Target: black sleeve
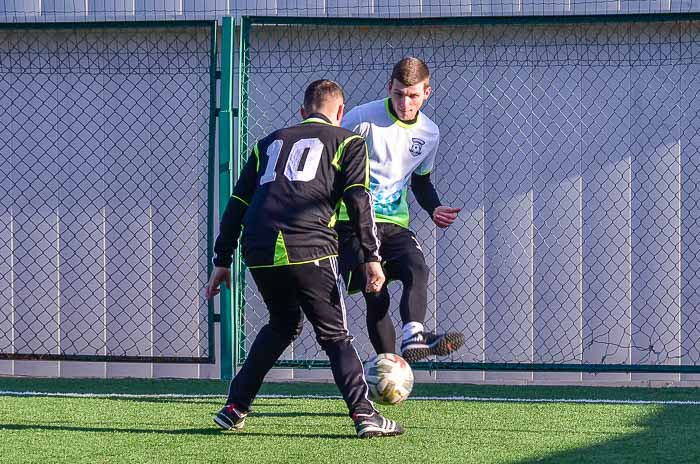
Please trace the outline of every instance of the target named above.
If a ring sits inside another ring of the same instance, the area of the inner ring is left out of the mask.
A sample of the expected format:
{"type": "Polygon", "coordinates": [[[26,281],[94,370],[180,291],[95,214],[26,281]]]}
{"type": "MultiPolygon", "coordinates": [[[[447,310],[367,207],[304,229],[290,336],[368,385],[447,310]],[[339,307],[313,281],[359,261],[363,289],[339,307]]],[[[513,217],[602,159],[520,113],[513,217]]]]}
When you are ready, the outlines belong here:
{"type": "Polygon", "coordinates": [[[220,227],[220,231],[215,243],[214,250],[215,256],[213,260],[214,265],[218,267],[229,267],[233,261],[232,256],[234,251],[237,247],[240,234],[241,233],[243,217],[252,199],[257,183],[257,146],[255,151],[248,159],[234,188],[234,190],[228,202],[221,221],[220,227]]]}
{"type": "Polygon", "coordinates": [[[420,175],[413,173],[411,177],[411,187],[415,197],[419,204],[430,216],[432,218],[434,210],[441,205],[439,198],[434,186],[431,181],[430,177],[430,173],[424,175],[420,175]]]}
{"type": "Polygon", "coordinates": [[[366,143],[360,136],[355,136],[345,145],[340,162],[340,172],[343,182],[343,200],[346,206],[350,222],[360,242],[365,258],[365,262],[380,261],[379,246],[372,199],[369,189],[369,164],[366,143]]]}

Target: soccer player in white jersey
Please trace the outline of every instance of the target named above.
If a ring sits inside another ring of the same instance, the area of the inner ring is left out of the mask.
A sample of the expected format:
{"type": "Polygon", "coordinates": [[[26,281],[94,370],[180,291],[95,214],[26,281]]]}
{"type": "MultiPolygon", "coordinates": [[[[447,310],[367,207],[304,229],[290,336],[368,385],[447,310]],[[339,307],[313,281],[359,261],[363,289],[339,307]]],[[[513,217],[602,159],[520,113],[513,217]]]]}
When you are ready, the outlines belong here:
{"type": "MultiPolygon", "coordinates": [[[[425,330],[424,323],[427,307],[427,284],[429,273],[420,245],[409,227],[409,213],[407,201],[407,190],[409,183],[420,206],[427,212],[438,227],[446,228],[455,221],[460,209],[441,205],[439,198],[430,178],[438,148],[440,136],[438,126],[419,110],[431,94],[429,69],[421,59],[407,56],[395,65],[388,85],[389,97],[357,106],[345,115],[342,126],[363,136],[368,144],[370,167],[370,189],[373,196],[383,267],[388,281],[397,279],[403,283],[403,292],[400,303],[402,326],[401,354],[409,363],[434,355],[442,356],[450,354],[464,344],[464,335],[456,332],[435,334],[425,330]]],[[[366,288],[360,265],[365,261],[359,240],[349,223],[346,209],[341,204],[336,229],[339,235],[339,266],[350,294],[366,288]]],[[[367,323],[370,341],[377,353],[394,353],[396,349],[396,332],[389,314],[390,298],[385,284],[379,293],[363,292],[367,307],[367,323]]]]}

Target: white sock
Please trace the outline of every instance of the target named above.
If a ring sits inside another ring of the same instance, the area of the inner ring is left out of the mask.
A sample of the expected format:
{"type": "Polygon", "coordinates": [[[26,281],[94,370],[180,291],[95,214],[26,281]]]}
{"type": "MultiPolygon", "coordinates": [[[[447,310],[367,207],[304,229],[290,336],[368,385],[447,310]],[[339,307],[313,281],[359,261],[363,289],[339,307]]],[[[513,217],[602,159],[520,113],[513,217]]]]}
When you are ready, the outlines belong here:
{"type": "Polygon", "coordinates": [[[412,337],[417,333],[422,332],[424,329],[423,324],[419,322],[410,322],[403,325],[402,332],[402,336],[404,341],[408,340],[412,337]]]}

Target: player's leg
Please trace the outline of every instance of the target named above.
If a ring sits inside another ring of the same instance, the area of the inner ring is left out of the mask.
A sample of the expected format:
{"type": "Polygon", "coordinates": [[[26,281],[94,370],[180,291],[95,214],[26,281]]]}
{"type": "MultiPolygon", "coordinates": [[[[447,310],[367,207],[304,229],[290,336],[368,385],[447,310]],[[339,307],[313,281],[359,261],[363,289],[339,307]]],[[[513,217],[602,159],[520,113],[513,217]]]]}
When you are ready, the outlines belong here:
{"type": "Polygon", "coordinates": [[[289,266],[275,268],[251,269],[252,275],[269,311],[269,322],[261,328],[250,349],[247,358],[239,372],[230,383],[226,406],[216,415],[215,422],[223,428],[229,429],[242,427],[251,405],[261,386],[265,376],[284,351],[301,332],[303,325],[303,317],[297,296],[297,289],[289,277],[289,266]]]}
{"type": "Polygon", "coordinates": [[[402,281],[403,289],[399,306],[402,324],[417,323],[418,331],[422,330],[422,324],[425,319],[427,308],[427,289],[429,274],[429,270],[422,251],[413,233],[409,230],[396,225],[391,225],[387,227],[383,246],[384,250],[385,272],[388,279],[402,281]]]}
{"type": "Polygon", "coordinates": [[[363,293],[367,308],[366,317],[369,338],[371,343],[377,354],[384,353],[396,353],[396,333],[394,325],[389,312],[390,302],[390,298],[386,283],[378,293],[363,293]]]}
{"type": "Polygon", "coordinates": [[[435,334],[425,330],[424,325],[427,307],[427,290],[429,271],[421,248],[413,232],[398,226],[394,226],[385,232],[383,244],[385,264],[384,268],[388,279],[395,279],[401,281],[403,285],[403,290],[400,303],[400,312],[402,320],[402,333],[401,354],[408,362],[414,362],[432,355],[445,356],[456,350],[464,344],[464,335],[455,331],[442,334],[435,334]]]}
{"type": "MultiPolygon", "coordinates": [[[[394,353],[396,349],[396,334],[394,325],[389,314],[390,298],[386,285],[377,293],[365,293],[366,277],[361,267],[364,262],[364,258],[359,241],[350,224],[346,222],[341,222],[335,227],[339,237],[339,271],[345,282],[349,294],[362,291],[366,304],[366,322],[370,341],[377,354],[382,353],[394,353]]],[[[381,241],[384,224],[378,224],[378,233],[381,241]]],[[[380,247],[380,256],[382,251],[380,247]]]]}
{"type": "Polygon", "coordinates": [[[381,417],[368,398],[369,390],[364,375],[362,364],[347,328],[346,313],[340,285],[340,278],[337,272],[337,259],[329,258],[314,263],[296,266],[296,281],[299,288],[302,309],[313,326],[318,342],[329,358],[334,379],[347,405],[349,412],[355,423],[358,437],[398,435],[403,432],[401,426],[392,421],[381,417]]]}

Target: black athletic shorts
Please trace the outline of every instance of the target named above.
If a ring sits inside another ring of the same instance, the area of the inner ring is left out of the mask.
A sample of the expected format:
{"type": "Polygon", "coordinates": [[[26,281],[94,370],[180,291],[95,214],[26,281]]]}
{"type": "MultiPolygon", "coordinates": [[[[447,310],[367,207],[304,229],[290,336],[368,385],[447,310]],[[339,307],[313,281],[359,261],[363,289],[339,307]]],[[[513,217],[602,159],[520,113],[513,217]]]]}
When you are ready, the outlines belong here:
{"type": "MultiPolygon", "coordinates": [[[[395,279],[397,273],[394,268],[402,263],[407,255],[416,254],[420,255],[419,259],[424,262],[423,252],[413,232],[396,224],[384,222],[378,222],[377,227],[378,237],[380,241],[380,254],[387,282],[395,279]]],[[[358,238],[349,222],[345,221],[338,221],[335,227],[338,234],[339,252],[338,261],[340,274],[344,279],[349,295],[365,289],[365,273],[358,267],[365,262],[363,252],[358,238]]]]}

